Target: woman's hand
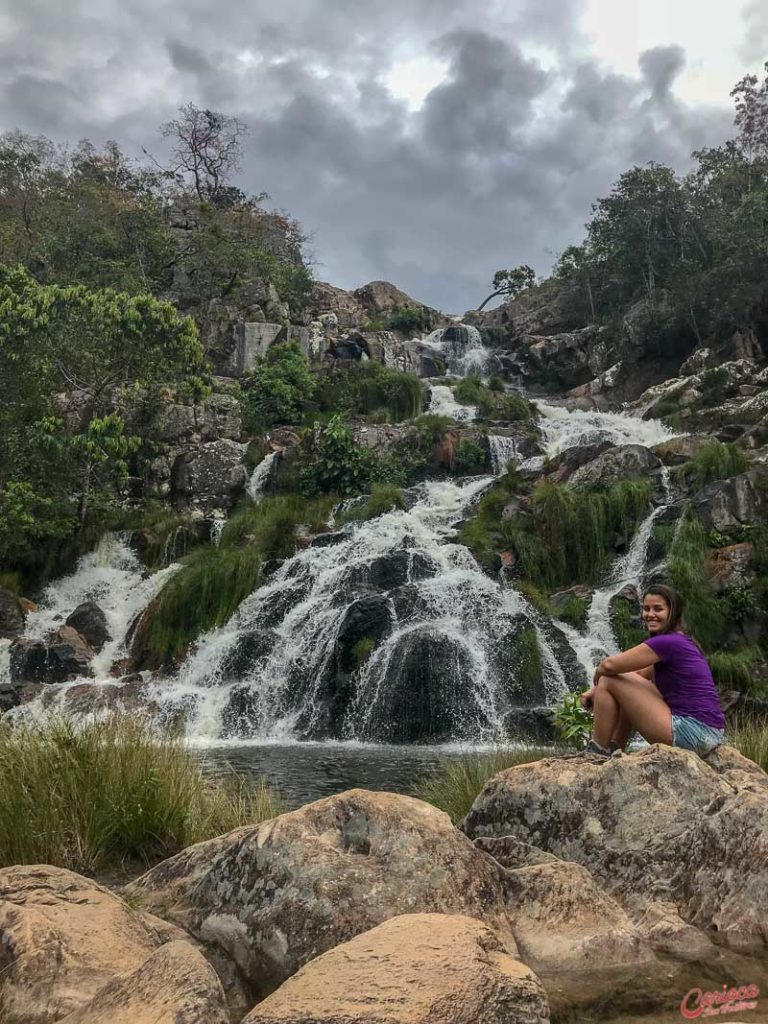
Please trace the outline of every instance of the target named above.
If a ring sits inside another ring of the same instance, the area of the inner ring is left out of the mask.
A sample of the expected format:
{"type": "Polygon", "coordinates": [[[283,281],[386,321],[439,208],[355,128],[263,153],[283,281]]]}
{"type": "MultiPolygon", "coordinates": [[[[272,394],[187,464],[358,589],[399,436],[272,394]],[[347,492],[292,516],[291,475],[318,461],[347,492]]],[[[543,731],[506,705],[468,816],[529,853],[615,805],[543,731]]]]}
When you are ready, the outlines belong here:
{"type": "Polygon", "coordinates": [[[582,707],[587,710],[591,711],[593,707],[594,698],[596,690],[595,685],[591,688],[581,693],[579,697],[582,707]]]}
{"type": "Polygon", "coordinates": [[[593,677],[593,688],[597,686],[599,682],[599,680],[604,674],[601,662],[596,668],[593,677]]]}

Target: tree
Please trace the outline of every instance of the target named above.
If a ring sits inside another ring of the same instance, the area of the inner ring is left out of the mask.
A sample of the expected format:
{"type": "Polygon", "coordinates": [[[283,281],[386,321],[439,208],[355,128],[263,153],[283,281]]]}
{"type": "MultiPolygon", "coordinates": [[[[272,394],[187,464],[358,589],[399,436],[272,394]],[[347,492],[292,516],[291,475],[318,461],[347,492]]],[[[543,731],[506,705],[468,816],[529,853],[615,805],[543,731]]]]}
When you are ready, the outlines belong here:
{"type": "Polygon", "coordinates": [[[489,301],[501,294],[511,299],[515,297],[525,290],[532,287],[535,282],[535,273],[532,268],[526,265],[521,265],[510,270],[500,270],[495,273],[492,284],[493,291],[482,303],[478,308],[478,311],[482,310],[489,301]]]}
{"type": "Polygon", "coordinates": [[[201,109],[191,102],[179,108],[180,117],[163,124],[160,130],[163,137],[173,141],[171,172],[184,180],[190,179],[198,198],[202,201],[214,202],[223,195],[231,174],[238,170],[242,152],[242,139],[247,133],[247,126],[237,118],[207,109],[201,109]]]}
{"type": "Polygon", "coordinates": [[[736,113],[734,122],[739,131],[736,142],[750,165],[757,159],[768,159],[768,61],[765,65],[766,77],[760,84],[757,75],[747,75],[738,82],[730,94],[735,99],[736,113]]]}
{"type": "Polygon", "coordinates": [[[292,341],[272,346],[264,359],[260,359],[245,383],[241,403],[243,409],[245,429],[257,433],[278,424],[295,424],[299,421],[314,393],[315,382],[309,368],[309,363],[296,342],[292,341]]]}

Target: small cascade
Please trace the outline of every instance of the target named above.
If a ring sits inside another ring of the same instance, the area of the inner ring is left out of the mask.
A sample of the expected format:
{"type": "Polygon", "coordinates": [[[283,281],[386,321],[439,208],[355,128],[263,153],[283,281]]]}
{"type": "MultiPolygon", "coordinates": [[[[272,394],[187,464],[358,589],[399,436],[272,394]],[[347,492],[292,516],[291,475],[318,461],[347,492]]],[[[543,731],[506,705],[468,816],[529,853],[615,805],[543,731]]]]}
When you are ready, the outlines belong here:
{"type": "Polygon", "coordinates": [[[226,519],[222,518],[216,518],[211,522],[210,531],[210,540],[214,547],[218,547],[220,543],[222,533],[226,525],[226,519]]]}
{"type": "Polygon", "coordinates": [[[436,330],[420,339],[420,343],[434,349],[442,354],[446,361],[449,371],[453,374],[464,377],[474,373],[482,375],[486,372],[489,358],[489,350],[483,345],[481,332],[475,326],[464,324],[453,324],[448,327],[436,330]]]}
{"type": "Polygon", "coordinates": [[[647,554],[654,523],[667,509],[672,499],[670,475],[667,466],[662,466],[661,479],[665,502],[652,510],[639,526],[625,555],[617,559],[612,567],[607,584],[593,593],[588,612],[587,622],[583,635],[571,626],[560,624],[581,663],[591,675],[595,665],[600,659],[618,651],[618,646],[610,619],[610,601],[624,587],[630,585],[640,588],[648,560],[647,554]]]}
{"type": "Polygon", "coordinates": [[[502,435],[488,435],[488,440],[493,472],[497,477],[506,471],[509,462],[514,459],[519,461],[519,454],[516,438],[502,435]]]}
{"type": "MultiPolygon", "coordinates": [[[[69,614],[80,604],[89,600],[94,601],[105,614],[110,637],[91,663],[93,678],[85,677],[75,682],[116,681],[110,673],[112,666],[127,654],[126,641],[130,627],[178,566],[173,564],[150,575],[129,546],[124,535],[106,534],[95,549],[81,558],[73,572],[50,584],[43,593],[36,610],[28,614],[23,635],[27,639],[43,639],[64,623],[69,614]]],[[[0,671],[7,671],[6,658],[0,657],[0,671]]]]}
{"type": "Polygon", "coordinates": [[[568,448],[607,441],[614,445],[637,444],[650,447],[677,436],[675,432],[657,420],[643,420],[625,413],[613,413],[577,410],[571,410],[537,400],[536,405],[541,415],[539,425],[542,432],[546,457],[553,458],[568,448]]]}
{"type": "Polygon", "coordinates": [[[451,417],[458,422],[472,422],[477,416],[477,407],[470,405],[463,405],[457,402],[450,387],[445,385],[431,385],[430,391],[431,395],[429,409],[431,414],[451,417]]]}
{"type": "Polygon", "coordinates": [[[277,452],[270,452],[257,464],[252,473],[247,486],[247,492],[252,501],[258,504],[264,495],[264,492],[270,478],[275,460],[278,454],[277,452]]]}

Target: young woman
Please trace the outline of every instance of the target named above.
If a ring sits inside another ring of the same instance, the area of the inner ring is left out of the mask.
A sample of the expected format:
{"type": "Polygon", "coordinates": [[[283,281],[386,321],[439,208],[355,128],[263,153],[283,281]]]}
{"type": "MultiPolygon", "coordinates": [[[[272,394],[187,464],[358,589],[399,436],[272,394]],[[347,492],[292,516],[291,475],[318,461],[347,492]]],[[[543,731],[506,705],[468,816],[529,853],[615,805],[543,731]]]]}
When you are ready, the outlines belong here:
{"type": "Polygon", "coordinates": [[[635,729],[650,743],[664,743],[692,750],[703,756],[723,742],[725,722],[716,687],[706,658],[697,643],[682,630],[683,601],[674,588],[657,584],[644,595],[641,615],[650,635],[646,641],[621,654],[605,658],[596,668],[592,688],[581,695],[582,705],[593,710],[593,734],[586,751],[605,755],[624,747],[635,729]]]}

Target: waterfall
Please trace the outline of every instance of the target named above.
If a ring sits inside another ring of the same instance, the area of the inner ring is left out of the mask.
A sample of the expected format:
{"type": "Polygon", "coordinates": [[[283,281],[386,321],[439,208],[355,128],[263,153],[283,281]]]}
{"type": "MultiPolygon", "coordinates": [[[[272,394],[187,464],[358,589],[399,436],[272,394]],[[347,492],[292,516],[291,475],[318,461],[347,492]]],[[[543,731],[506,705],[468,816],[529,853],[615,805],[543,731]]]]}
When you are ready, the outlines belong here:
{"type": "Polygon", "coordinates": [[[676,432],[657,420],[643,420],[625,413],[613,413],[593,411],[572,410],[537,400],[536,404],[541,415],[540,426],[543,437],[543,446],[547,457],[553,458],[567,448],[607,441],[614,445],[635,444],[651,447],[676,436],[676,432]]]}
{"type": "Polygon", "coordinates": [[[442,385],[430,385],[430,401],[429,410],[431,414],[451,417],[458,422],[470,422],[476,418],[477,410],[475,406],[459,404],[454,397],[452,389],[448,386],[442,385]]]}
{"type": "Polygon", "coordinates": [[[434,349],[442,354],[451,373],[463,377],[473,373],[482,374],[486,372],[490,352],[483,345],[481,332],[474,325],[460,324],[453,324],[448,327],[438,329],[419,339],[420,343],[434,349]]]}
{"type": "Polygon", "coordinates": [[[519,456],[516,438],[502,435],[488,435],[488,440],[491,458],[493,472],[496,477],[500,476],[506,469],[509,462],[514,459],[519,461],[519,456]]]}
{"type": "Polygon", "coordinates": [[[247,488],[247,492],[252,501],[258,503],[263,496],[265,488],[269,480],[275,460],[278,454],[277,452],[270,452],[259,462],[252,472],[247,488]]]}
{"type": "Polygon", "coordinates": [[[214,547],[218,547],[220,543],[221,537],[227,521],[223,518],[216,518],[211,522],[210,533],[210,540],[214,547]]]}
{"type": "MultiPolygon", "coordinates": [[[[28,614],[23,635],[24,639],[42,639],[63,624],[70,613],[80,604],[89,600],[94,601],[105,614],[109,638],[91,663],[93,677],[85,677],[75,682],[116,682],[111,673],[112,666],[127,654],[126,640],[133,623],[179,566],[173,564],[150,575],[130,548],[124,535],[106,534],[95,549],[81,558],[74,571],[50,584],[42,594],[36,610],[28,614]]],[[[0,658],[0,673],[10,671],[6,659],[0,658]]],[[[9,680],[9,676],[0,676],[0,682],[9,680]]]]}

